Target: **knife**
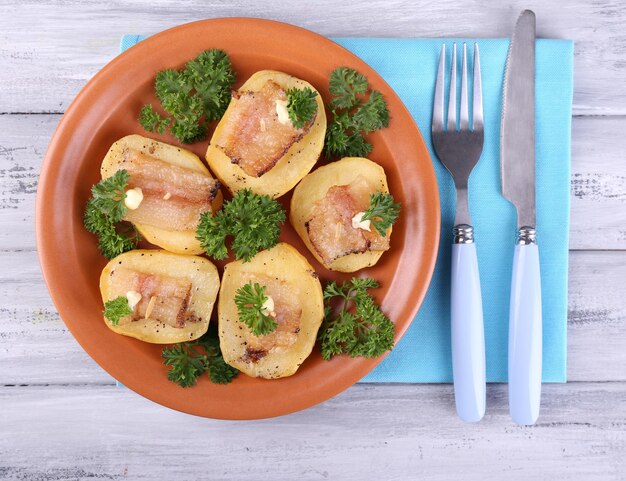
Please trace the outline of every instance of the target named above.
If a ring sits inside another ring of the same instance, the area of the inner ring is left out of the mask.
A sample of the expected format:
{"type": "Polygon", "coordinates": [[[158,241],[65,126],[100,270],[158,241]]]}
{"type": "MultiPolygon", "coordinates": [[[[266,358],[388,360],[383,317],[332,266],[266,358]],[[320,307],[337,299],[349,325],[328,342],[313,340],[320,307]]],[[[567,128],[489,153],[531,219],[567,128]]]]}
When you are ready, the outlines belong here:
{"type": "Polygon", "coordinates": [[[505,73],[502,117],[501,122],[501,175],[502,195],[516,207],[518,235],[514,253],[510,301],[508,366],[509,400],[510,414],[515,423],[526,425],[534,424],[539,414],[541,392],[542,358],[542,313],[539,253],[536,237],[535,187],[535,15],[531,10],[524,10],[517,21],[509,49],[505,73]]]}

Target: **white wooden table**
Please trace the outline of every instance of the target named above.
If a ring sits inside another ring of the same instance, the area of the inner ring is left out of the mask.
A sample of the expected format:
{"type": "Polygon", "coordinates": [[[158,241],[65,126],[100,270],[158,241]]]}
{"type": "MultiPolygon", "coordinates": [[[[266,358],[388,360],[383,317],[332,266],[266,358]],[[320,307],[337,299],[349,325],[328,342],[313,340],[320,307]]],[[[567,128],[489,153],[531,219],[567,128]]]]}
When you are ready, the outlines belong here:
{"type": "Polygon", "coordinates": [[[622,0],[521,1],[517,2],[384,0],[366,3],[355,0],[227,2],[145,0],[131,3],[114,0],[96,2],[0,0],[0,431],[0,479],[30,480],[137,479],[283,480],[544,479],[626,479],[626,161],[626,3],[622,0]],[[112,379],[87,356],[70,335],[54,309],[40,274],[34,240],[34,200],[41,161],[54,129],[66,107],[85,82],[116,54],[119,37],[125,33],[152,33],[191,20],[223,16],[255,16],[287,21],[329,36],[508,37],[519,10],[529,7],[537,11],[539,36],[575,39],[575,84],[571,183],[572,205],[568,341],[568,384],[545,386],[540,421],[533,427],[518,427],[509,420],[505,385],[488,386],[488,414],[479,425],[464,425],[455,416],[451,385],[357,385],[322,405],[282,418],[243,423],[200,419],[168,410],[114,385],[112,379]]]}

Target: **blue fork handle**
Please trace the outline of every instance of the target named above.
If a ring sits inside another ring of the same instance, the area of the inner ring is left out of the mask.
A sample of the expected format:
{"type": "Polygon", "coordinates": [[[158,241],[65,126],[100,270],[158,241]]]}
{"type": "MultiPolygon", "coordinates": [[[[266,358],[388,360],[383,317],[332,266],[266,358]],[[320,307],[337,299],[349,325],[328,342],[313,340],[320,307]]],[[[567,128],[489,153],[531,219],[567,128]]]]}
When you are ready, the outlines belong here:
{"type": "Polygon", "coordinates": [[[485,357],[483,315],[479,273],[475,244],[453,244],[452,249],[451,317],[451,324],[454,388],[457,414],[464,422],[478,422],[485,414],[485,357]]]}
{"type": "Polygon", "coordinates": [[[515,423],[525,425],[534,424],[539,414],[541,391],[542,369],[542,311],[541,288],[538,245],[516,245],[515,249],[511,289],[509,324],[509,359],[508,363],[509,379],[509,401],[510,415],[515,423]]]}

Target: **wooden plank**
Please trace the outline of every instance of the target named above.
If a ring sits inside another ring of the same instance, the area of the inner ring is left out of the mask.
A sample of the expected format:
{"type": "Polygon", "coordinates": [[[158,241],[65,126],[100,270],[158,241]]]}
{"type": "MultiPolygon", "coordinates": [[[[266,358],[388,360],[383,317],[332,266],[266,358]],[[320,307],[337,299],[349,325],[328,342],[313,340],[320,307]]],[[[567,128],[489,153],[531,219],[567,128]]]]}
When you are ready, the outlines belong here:
{"type": "Polygon", "coordinates": [[[135,480],[172,479],[199,480],[341,480],[348,479],[392,481],[422,479],[447,481],[453,479],[490,481],[539,479],[578,480],[622,480],[626,465],[626,383],[578,383],[567,385],[546,386],[539,421],[533,428],[513,425],[508,415],[506,385],[489,386],[487,414],[481,424],[464,424],[454,415],[452,386],[428,385],[366,385],[354,387],[322,405],[281,418],[244,422],[227,422],[196,418],[162,408],[127,390],[113,387],[0,388],[2,430],[0,434],[0,478],[10,480],[36,479],[57,480],[118,479],[135,480]]]}
{"type": "Polygon", "coordinates": [[[201,0],[172,3],[165,0],[140,0],[130,4],[121,0],[90,2],[43,0],[36,2],[3,2],[0,10],[3,23],[0,69],[0,112],[62,112],[86,81],[116,54],[120,35],[127,33],[151,34],[176,25],[208,17],[241,16],[269,18],[298,25],[329,36],[438,37],[509,37],[518,12],[531,7],[538,15],[538,35],[546,37],[567,38],[576,40],[575,65],[576,72],[574,110],[578,114],[626,114],[626,38],[623,27],[626,16],[626,2],[574,0],[551,2],[532,0],[485,4],[482,0],[468,0],[464,2],[418,2],[402,0],[381,0],[365,5],[357,0],[323,0],[294,7],[292,1],[274,0],[257,3],[240,0],[207,4],[201,0]]]}
{"type": "Polygon", "coordinates": [[[626,330],[626,312],[624,308],[623,281],[626,275],[626,252],[593,252],[578,251],[570,253],[568,316],[568,379],[585,381],[602,380],[626,380],[626,351],[624,347],[624,334],[626,330]]]}
{"type": "MultiPolygon", "coordinates": [[[[75,383],[80,384],[103,383],[114,384],[112,378],[95,363],[83,350],[73,337],[59,316],[51,300],[42,278],[36,252],[32,251],[22,252],[0,252],[2,270],[0,274],[0,341],[0,384],[54,384],[75,383]]],[[[76,286],[76,291],[80,291],[81,286],[76,286]]]]}
{"type": "Polygon", "coordinates": [[[34,218],[35,200],[38,179],[42,161],[52,134],[61,116],[57,115],[0,115],[0,171],[0,224],[3,228],[0,232],[0,250],[33,250],[35,246],[34,218]]]}
{"type": "MultiPolygon", "coordinates": [[[[578,117],[573,119],[572,169],[572,220],[570,249],[626,249],[626,164],[623,160],[623,154],[626,150],[626,136],[622,135],[626,128],[626,117],[578,117]]],[[[3,134],[0,143],[0,222],[3,228],[0,232],[0,249],[34,249],[34,202],[38,173],[50,138],[59,120],[60,115],[0,115],[0,130],[3,134]]]]}
{"type": "MultiPolygon", "coordinates": [[[[0,265],[4,266],[0,273],[0,338],[2,342],[0,349],[0,384],[22,384],[111,383],[112,379],[84,353],[63,324],[50,300],[45,286],[41,279],[35,252],[0,252],[0,265]]],[[[572,252],[570,270],[568,348],[569,361],[568,378],[572,381],[626,381],[626,351],[622,346],[626,328],[626,313],[623,307],[623,281],[626,270],[626,252],[580,252],[572,252]]]]}
{"type": "Polygon", "coordinates": [[[626,150],[626,137],[623,133],[626,128],[626,118],[574,118],[572,124],[571,209],[570,249],[624,249],[626,245],[626,164],[623,157],[626,150]]]}

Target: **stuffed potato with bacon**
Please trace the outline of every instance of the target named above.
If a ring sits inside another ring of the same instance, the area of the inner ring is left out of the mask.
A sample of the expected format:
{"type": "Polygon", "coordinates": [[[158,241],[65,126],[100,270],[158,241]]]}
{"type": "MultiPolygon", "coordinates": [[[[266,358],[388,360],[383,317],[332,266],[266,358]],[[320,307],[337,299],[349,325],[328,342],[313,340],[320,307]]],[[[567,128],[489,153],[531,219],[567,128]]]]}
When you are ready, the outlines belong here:
{"type": "Polygon", "coordinates": [[[323,147],[326,128],[326,117],[321,96],[308,82],[278,71],[264,70],[254,74],[233,94],[230,104],[214,132],[206,154],[206,159],[211,169],[222,183],[233,193],[246,187],[256,193],[277,198],[289,191],[309,172],[317,161],[323,147]],[[291,121],[287,112],[287,92],[291,89],[302,89],[309,88],[316,94],[315,101],[317,109],[312,120],[297,128],[291,121]]]}
{"type": "Polygon", "coordinates": [[[139,193],[140,201],[134,205],[129,204],[124,219],[132,223],[141,234],[150,242],[171,252],[185,254],[198,254],[204,252],[196,238],[196,229],[201,215],[205,212],[214,212],[222,206],[222,195],[219,181],[213,178],[199,157],[187,150],[137,135],[128,135],[114,143],[104,158],[101,168],[101,175],[104,180],[124,168],[130,175],[128,189],[139,193]]]}
{"type": "Polygon", "coordinates": [[[176,254],[160,250],[133,250],[122,254],[113,259],[105,266],[100,278],[100,287],[103,303],[120,298],[127,300],[131,313],[113,321],[105,317],[105,322],[110,329],[117,333],[152,343],[167,344],[194,340],[206,333],[220,284],[217,268],[213,263],[202,257],[176,254]]]}
{"type": "Polygon", "coordinates": [[[225,266],[218,304],[220,346],[225,362],[250,376],[272,379],[293,375],[312,351],[324,313],[322,288],[317,275],[305,258],[293,247],[285,243],[280,243],[271,249],[259,252],[250,262],[236,261],[225,266]],[[258,283],[271,299],[273,313],[277,326],[275,330],[265,335],[256,336],[240,319],[235,301],[238,289],[249,282],[258,283]]]}
{"type": "Polygon", "coordinates": [[[369,221],[364,222],[359,219],[368,208],[371,195],[377,192],[389,193],[385,172],[381,166],[365,158],[350,157],[342,159],[319,168],[305,177],[295,188],[291,202],[290,222],[307,247],[320,263],[330,270],[344,272],[353,272],[376,264],[384,252],[389,249],[392,226],[387,229],[384,236],[379,233],[369,221]]]}

